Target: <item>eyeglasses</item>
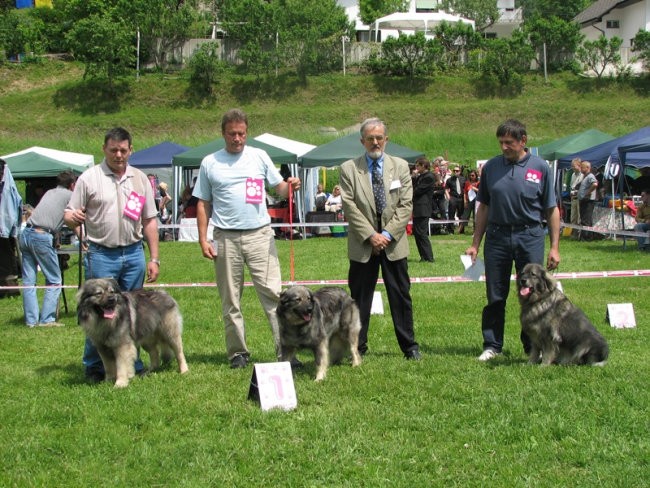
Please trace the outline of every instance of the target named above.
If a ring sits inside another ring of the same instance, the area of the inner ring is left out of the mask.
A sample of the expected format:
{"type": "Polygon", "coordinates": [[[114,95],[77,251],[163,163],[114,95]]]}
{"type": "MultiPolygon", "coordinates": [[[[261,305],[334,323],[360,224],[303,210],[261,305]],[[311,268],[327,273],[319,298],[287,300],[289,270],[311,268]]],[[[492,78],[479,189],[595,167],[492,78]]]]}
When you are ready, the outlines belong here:
{"type": "Polygon", "coordinates": [[[459,169],[454,169],[453,171],[457,173],[461,172],[460,171],[459,169]]]}
{"type": "Polygon", "coordinates": [[[368,136],[364,137],[364,140],[369,143],[371,143],[375,141],[379,142],[383,142],[385,138],[385,136],[381,135],[377,136],[368,136]]]}

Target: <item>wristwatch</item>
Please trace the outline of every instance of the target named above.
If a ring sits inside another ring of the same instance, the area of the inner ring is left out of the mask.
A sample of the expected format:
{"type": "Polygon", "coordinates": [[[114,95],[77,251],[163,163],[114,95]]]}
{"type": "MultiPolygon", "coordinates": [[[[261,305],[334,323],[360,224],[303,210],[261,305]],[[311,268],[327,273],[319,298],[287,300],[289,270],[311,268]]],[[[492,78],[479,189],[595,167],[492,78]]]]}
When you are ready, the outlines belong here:
{"type": "Polygon", "coordinates": [[[151,262],[152,262],[158,265],[159,267],[160,265],[160,260],[158,259],[153,259],[153,258],[148,261],[151,262]]]}

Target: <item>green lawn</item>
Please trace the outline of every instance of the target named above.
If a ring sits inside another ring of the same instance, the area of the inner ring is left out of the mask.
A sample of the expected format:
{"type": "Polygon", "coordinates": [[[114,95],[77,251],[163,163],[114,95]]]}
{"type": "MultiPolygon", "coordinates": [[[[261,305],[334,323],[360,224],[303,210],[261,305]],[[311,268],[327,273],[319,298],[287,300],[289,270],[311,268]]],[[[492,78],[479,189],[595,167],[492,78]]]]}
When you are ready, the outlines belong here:
{"type": "MultiPolygon", "coordinates": [[[[168,287],[179,303],[185,322],[184,342],[190,373],[182,377],[172,368],[133,381],[125,391],[106,384],[90,385],[84,381],[81,359],[83,335],[76,323],[73,289],[66,292],[71,308],[62,318],[66,328],[29,330],[23,326],[21,299],[2,299],[3,320],[0,356],[0,485],[5,486],[459,486],[648,486],[650,445],[647,343],[650,314],[647,307],[648,278],[564,279],[565,294],[582,307],[610,344],[610,360],[604,368],[528,366],[519,342],[518,306],[513,292],[509,301],[504,355],[488,365],[475,360],[481,349],[480,316],[485,300],[484,283],[415,283],[412,288],[417,337],[424,355],[422,362],[405,362],[397,346],[382,286],[386,316],[372,316],[368,354],[360,367],[333,366],[324,382],[315,384],[312,354],[299,354],[307,366],[294,377],[298,403],[297,410],[264,412],[247,398],[252,369],[228,369],[216,287],[168,287]],[[605,322],[606,304],[633,302],[638,328],[616,331],[605,322]]],[[[295,280],[333,280],[347,277],[346,238],[316,238],[303,241],[277,241],[285,281],[289,278],[290,255],[295,259],[295,280]]],[[[650,261],[631,244],[606,240],[586,244],[563,239],[561,272],[649,269],[650,261]]],[[[201,257],[197,243],[161,243],[161,283],[204,283],[214,281],[212,264],[201,257]]],[[[461,272],[459,256],[469,244],[469,236],[432,236],[436,264],[419,263],[413,241],[409,265],[412,277],[458,276],[461,272]]],[[[271,335],[253,289],[245,288],[243,303],[253,361],[274,361],[271,335]]],[[[76,258],[66,273],[66,283],[77,283],[76,258]]]]}

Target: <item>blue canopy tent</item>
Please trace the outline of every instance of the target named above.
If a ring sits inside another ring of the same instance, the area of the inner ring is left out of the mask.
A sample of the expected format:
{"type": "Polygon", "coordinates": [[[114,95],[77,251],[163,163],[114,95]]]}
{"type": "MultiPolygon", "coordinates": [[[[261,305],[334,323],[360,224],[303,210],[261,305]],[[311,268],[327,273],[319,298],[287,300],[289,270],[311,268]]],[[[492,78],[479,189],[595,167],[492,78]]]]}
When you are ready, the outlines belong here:
{"type": "Polygon", "coordinates": [[[139,168],[172,167],[172,158],[177,154],[187,151],[190,148],[168,141],[163,142],[151,147],[134,152],[129,159],[129,164],[139,168]]]}
{"type": "Polygon", "coordinates": [[[618,146],[619,159],[623,165],[633,165],[639,167],[643,167],[650,166],[650,137],[647,137],[634,142],[618,146]]]}
{"type": "Polygon", "coordinates": [[[165,180],[172,185],[171,193],[173,205],[173,221],[176,222],[178,202],[180,191],[173,172],[172,160],[175,155],[188,151],[188,147],[167,141],[165,141],[151,147],[134,152],[129,159],[129,164],[146,172],[150,172],[154,168],[158,169],[157,174],[160,173],[164,176],[161,179],[165,180]]]}
{"type": "MultiPolygon", "coordinates": [[[[636,131],[578,152],[558,158],[558,169],[564,169],[570,167],[571,161],[576,158],[591,162],[592,167],[599,167],[605,165],[609,161],[617,164],[620,162],[618,148],[621,146],[632,144],[646,138],[650,138],[650,126],[646,126],[636,131]]],[[[628,158],[626,164],[634,166],[642,166],[649,165],[650,161],[641,157],[628,158]]],[[[632,154],[636,155],[637,151],[632,154]]]]}

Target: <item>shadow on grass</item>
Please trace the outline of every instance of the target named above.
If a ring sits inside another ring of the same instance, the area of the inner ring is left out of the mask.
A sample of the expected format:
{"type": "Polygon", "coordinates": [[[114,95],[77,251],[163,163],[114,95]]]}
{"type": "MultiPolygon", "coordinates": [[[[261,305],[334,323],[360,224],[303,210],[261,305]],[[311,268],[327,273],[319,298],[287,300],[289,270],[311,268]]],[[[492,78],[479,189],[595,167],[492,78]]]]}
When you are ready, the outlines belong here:
{"type": "Polygon", "coordinates": [[[106,81],[100,80],[86,80],[66,85],[58,89],[53,96],[53,102],[56,107],[76,112],[82,115],[95,115],[101,113],[116,113],[122,110],[122,105],[125,101],[125,95],[130,94],[131,90],[129,83],[125,81],[117,81],[111,87],[106,81]]]}
{"type": "Polygon", "coordinates": [[[303,80],[291,74],[281,74],[276,77],[269,75],[261,78],[247,79],[242,77],[237,82],[233,83],[231,90],[231,95],[236,98],[239,103],[243,104],[250,103],[256,100],[268,100],[281,101],[286,100],[295,95],[299,89],[305,88],[307,84],[307,80],[303,80]]]}
{"type": "Polygon", "coordinates": [[[650,95],[650,76],[646,75],[642,76],[628,78],[621,80],[614,78],[597,78],[577,77],[567,81],[567,87],[572,91],[579,94],[589,94],[604,90],[615,90],[616,88],[628,86],[634,90],[638,95],[646,97],[650,95]]]}
{"type": "Polygon", "coordinates": [[[434,80],[425,78],[416,78],[412,79],[401,77],[387,77],[376,75],[372,77],[372,82],[378,92],[385,94],[400,94],[425,93],[430,85],[434,83],[434,80]]]}

